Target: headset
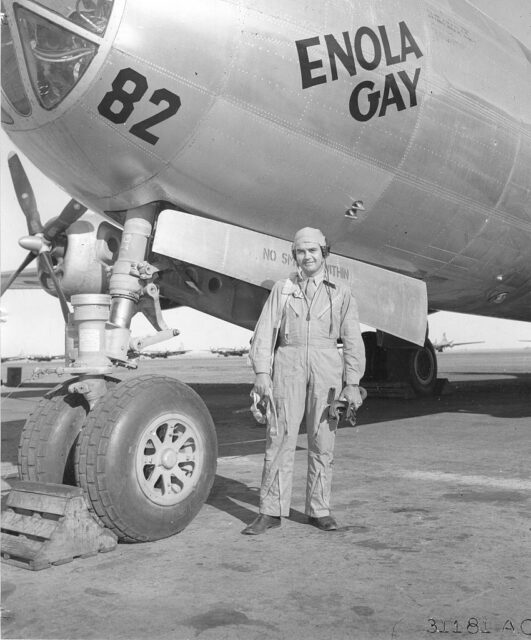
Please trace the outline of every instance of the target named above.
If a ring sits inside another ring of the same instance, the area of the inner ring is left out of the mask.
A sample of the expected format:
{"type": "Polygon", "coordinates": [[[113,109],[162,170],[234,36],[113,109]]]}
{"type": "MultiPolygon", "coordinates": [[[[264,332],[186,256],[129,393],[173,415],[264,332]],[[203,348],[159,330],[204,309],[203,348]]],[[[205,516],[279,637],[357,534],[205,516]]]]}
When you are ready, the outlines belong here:
{"type": "MultiPolygon", "coordinates": [[[[325,244],[320,246],[322,257],[325,259],[330,256],[331,246],[326,237],[325,238],[325,244]]],[[[296,252],[295,247],[292,243],[291,253],[292,251],[292,256],[296,263],[296,252]]]]}

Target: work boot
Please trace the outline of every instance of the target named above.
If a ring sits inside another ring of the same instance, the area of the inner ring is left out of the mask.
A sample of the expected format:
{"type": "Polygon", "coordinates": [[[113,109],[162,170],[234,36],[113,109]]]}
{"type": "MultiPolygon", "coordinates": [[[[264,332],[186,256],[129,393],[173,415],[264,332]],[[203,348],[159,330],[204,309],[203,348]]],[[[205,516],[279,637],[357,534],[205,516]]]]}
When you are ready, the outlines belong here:
{"type": "Polygon", "coordinates": [[[308,516],[308,523],[324,531],[328,531],[337,530],[338,526],[336,520],[330,515],[319,517],[314,517],[308,516]]]}
{"type": "Polygon", "coordinates": [[[266,529],[280,527],[281,523],[281,519],[280,516],[272,516],[264,514],[259,514],[254,521],[243,530],[242,529],[242,534],[249,535],[259,535],[265,533],[266,529]]]}

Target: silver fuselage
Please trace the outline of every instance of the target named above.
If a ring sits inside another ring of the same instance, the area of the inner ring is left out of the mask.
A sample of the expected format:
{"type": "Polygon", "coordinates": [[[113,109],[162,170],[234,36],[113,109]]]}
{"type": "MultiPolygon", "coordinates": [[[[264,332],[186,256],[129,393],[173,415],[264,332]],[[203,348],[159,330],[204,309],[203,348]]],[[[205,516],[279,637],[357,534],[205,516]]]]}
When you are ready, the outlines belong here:
{"type": "MultiPolygon", "coordinates": [[[[320,3],[289,0],[116,0],[104,35],[84,34],[98,49],[82,78],[55,108],[44,109],[35,94],[18,32],[13,34],[14,48],[31,113],[22,116],[4,96],[5,131],[29,159],[71,195],[96,211],[120,211],[155,201],[287,240],[302,225],[323,228],[335,252],[426,281],[430,307],[531,321],[531,54],[518,40],[462,0],[326,0],[320,3]],[[356,200],[364,203],[352,218],[344,215],[356,200]],[[150,126],[145,120],[166,110],[161,120],[150,126]]],[[[19,4],[65,26],[67,22],[29,0],[19,4]]],[[[4,0],[8,17],[14,25],[13,0],[4,0]]]]}

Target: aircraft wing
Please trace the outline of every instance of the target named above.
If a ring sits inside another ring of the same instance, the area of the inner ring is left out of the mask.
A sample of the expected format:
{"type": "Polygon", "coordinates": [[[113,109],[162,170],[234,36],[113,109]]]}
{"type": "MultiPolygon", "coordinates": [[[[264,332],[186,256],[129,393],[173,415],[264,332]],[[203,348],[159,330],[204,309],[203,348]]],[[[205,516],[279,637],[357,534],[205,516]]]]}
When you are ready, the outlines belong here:
{"type": "MultiPolygon", "coordinates": [[[[42,289],[42,285],[40,283],[36,269],[26,269],[19,275],[11,285],[9,289],[42,289]]],[[[3,289],[4,285],[13,274],[15,270],[3,271],[1,274],[1,284],[3,289]]]]}
{"type": "Polygon", "coordinates": [[[470,342],[453,342],[451,346],[453,347],[458,346],[474,344],[481,344],[485,342],[486,341],[472,341],[470,342]]]}
{"type": "MultiPolygon", "coordinates": [[[[159,214],[153,246],[153,252],[232,277],[259,287],[270,289],[275,281],[288,276],[296,267],[291,256],[291,242],[225,223],[192,215],[176,210],[164,210],[159,214]]],[[[331,253],[327,261],[327,267],[332,277],[349,285],[356,295],[360,319],[362,323],[417,344],[424,344],[427,318],[427,296],[424,282],[365,263],[331,253]]]]}

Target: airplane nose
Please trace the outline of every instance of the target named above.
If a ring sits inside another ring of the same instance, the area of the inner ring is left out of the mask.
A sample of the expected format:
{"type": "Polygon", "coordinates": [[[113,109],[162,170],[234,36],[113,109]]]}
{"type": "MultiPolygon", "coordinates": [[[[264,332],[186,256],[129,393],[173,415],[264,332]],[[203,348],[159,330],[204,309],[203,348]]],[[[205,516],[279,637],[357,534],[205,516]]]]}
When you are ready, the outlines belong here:
{"type": "MultiPolygon", "coordinates": [[[[8,77],[3,73],[4,94],[28,93],[26,115],[16,108],[13,100],[6,100],[7,118],[5,128],[9,136],[22,152],[77,200],[88,203],[95,209],[123,209],[136,203],[159,200],[172,201],[176,181],[183,182],[188,164],[174,160],[189,151],[191,141],[215,105],[222,118],[225,111],[220,95],[227,80],[226,73],[220,71],[235,54],[235,46],[240,36],[235,5],[217,0],[162,2],[153,7],[139,0],[24,0],[5,0],[8,23],[5,27],[13,44],[10,51],[13,73],[8,77]]],[[[218,137],[224,127],[217,125],[200,129],[207,138],[218,137]]]]}
{"type": "Polygon", "coordinates": [[[54,0],[41,0],[39,4],[29,1],[23,7],[6,0],[2,5],[2,89],[10,104],[19,115],[28,116],[31,111],[31,105],[24,87],[23,77],[27,74],[35,96],[42,108],[50,110],[57,106],[79,82],[98,51],[98,39],[105,31],[113,5],[113,0],[79,0],[73,9],[73,3],[65,3],[61,6],[54,0]],[[17,54],[17,42],[24,55],[17,54]]]}

